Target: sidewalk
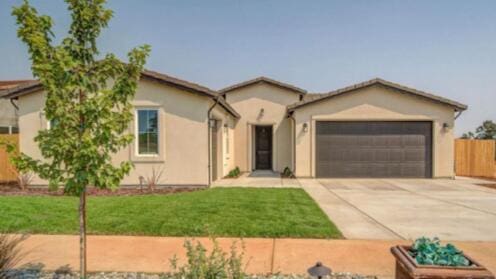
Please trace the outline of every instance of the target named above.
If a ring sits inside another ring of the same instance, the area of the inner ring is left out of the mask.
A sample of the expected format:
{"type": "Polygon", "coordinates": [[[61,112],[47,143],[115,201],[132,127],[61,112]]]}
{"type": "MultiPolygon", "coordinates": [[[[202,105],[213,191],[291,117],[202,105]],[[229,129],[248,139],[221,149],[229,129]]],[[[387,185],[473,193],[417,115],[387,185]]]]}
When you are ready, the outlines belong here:
{"type": "MultiPolygon", "coordinates": [[[[249,261],[247,268],[247,273],[306,273],[307,268],[320,261],[338,272],[351,272],[366,275],[376,275],[382,278],[390,278],[394,276],[394,260],[389,251],[391,246],[408,243],[401,240],[335,240],[313,239],[271,239],[249,238],[243,240],[246,249],[245,260],[249,261]]],[[[88,268],[89,272],[98,271],[164,272],[170,270],[169,259],[176,254],[181,262],[185,260],[183,245],[185,238],[181,237],[102,236],[88,236],[88,268]]],[[[78,267],[78,257],[79,245],[78,236],[58,235],[32,235],[23,244],[23,248],[28,254],[21,264],[30,262],[35,263],[42,262],[47,270],[53,270],[68,264],[76,271],[78,267]]],[[[496,274],[496,242],[453,242],[458,246],[496,274]]],[[[221,248],[228,250],[232,242],[240,239],[228,238],[218,238],[221,248]]],[[[211,246],[208,238],[195,238],[206,244],[207,247],[211,246]]]]}

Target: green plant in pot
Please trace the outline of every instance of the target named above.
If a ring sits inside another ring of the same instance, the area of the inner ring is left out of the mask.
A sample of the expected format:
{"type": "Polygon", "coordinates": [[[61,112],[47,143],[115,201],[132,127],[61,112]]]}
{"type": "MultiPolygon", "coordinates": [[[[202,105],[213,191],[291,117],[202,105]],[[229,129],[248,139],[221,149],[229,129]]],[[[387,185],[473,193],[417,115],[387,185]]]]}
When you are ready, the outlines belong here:
{"type": "Polygon", "coordinates": [[[416,279],[437,278],[450,279],[461,278],[484,279],[496,279],[490,271],[475,260],[451,244],[441,245],[439,238],[429,238],[423,237],[418,239],[411,245],[398,245],[391,248],[391,252],[396,260],[395,279],[416,279]]]}
{"type": "Polygon", "coordinates": [[[469,260],[464,256],[462,251],[457,248],[453,245],[448,243],[445,246],[441,245],[440,240],[436,237],[432,239],[423,237],[416,240],[409,251],[410,255],[414,258],[419,265],[428,265],[451,266],[470,266],[471,264],[469,260]]]}

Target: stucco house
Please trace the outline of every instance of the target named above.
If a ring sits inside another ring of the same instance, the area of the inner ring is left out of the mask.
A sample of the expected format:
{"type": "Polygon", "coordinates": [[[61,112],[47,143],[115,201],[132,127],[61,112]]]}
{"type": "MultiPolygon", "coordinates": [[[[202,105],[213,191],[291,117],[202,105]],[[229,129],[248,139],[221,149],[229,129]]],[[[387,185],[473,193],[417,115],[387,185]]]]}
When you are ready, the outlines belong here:
{"type": "MultiPolygon", "coordinates": [[[[11,103],[9,99],[0,99],[0,134],[18,134],[18,120],[17,111],[15,107],[11,103]]],[[[0,80],[0,91],[10,89],[27,82],[29,82],[32,80],[0,80]]]]}
{"type": "MultiPolygon", "coordinates": [[[[130,126],[130,132],[136,135],[134,143],[114,156],[116,161],[131,160],[135,166],[130,175],[123,180],[123,185],[138,185],[140,176],[148,177],[155,170],[164,170],[162,185],[186,185],[207,186],[224,176],[237,165],[244,173],[259,170],[272,170],[279,173],[287,167],[298,177],[393,177],[442,178],[454,176],[454,138],[453,131],[455,119],[468,106],[448,99],[380,79],[375,79],[323,94],[310,94],[305,90],[289,84],[264,77],[249,80],[216,91],[203,86],[152,71],[145,71],[142,75],[133,104],[135,108],[135,119],[130,126]]],[[[39,158],[39,152],[33,139],[39,129],[47,129],[49,125],[43,115],[44,93],[40,83],[32,82],[4,91],[3,97],[11,100],[18,108],[20,135],[20,151],[39,158]]],[[[45,184],[41,179],[34,183],[45,184]]]]}

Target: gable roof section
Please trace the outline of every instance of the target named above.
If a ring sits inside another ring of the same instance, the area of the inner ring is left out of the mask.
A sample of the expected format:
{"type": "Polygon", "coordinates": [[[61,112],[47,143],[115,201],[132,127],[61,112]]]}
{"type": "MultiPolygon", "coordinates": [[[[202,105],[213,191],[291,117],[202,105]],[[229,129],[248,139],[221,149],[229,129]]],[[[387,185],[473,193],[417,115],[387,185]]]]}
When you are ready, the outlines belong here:
{"type": "Polygon", "coordinates": [[[218,91],[222,94],[225,94],[231,91],[233,91],[237,89],[249,86],[257,83],[264,82],[281,88],[286,89],[299,94],[305,94],[308,92],[305,90],[300,88],[293,85],[275,80],[267,77],[262,76],[256,78],[235,84],[227,87],[220,90],[218,91]]]}
{"type": "MultiPolygon", "coordinates": [[[[142,78],[146,78],[163,84],[175,87],[182,90],[197,94],[204,95],[213,98],[218,98],[220,95],[215,91],[203,86],[167,75],[145,69],[142,74],[142,78]]],[[[42,90],[42,86],[40,82],[36,80],[25,82],[14,87],[1,91],[0,92],[0,98],[16,98],[20,96],[36,92],[37,91],[42,90]]],[[[219,100],[219,104],[227,111],[236,118],[240,118],[240,115],[224,100],[219,100]]]]}
{"type": "MultiPolygon", "coordinates": [[[[456,111],[462,111],[467,109],[467,105],[465,105],[455,101],[429,93],[411,88],[395,83],[378,78],[376,78],[371,80],[363,82],[323,94],[317,94],[311,98],[305,98],[301,101],[291,105],[287,106],[289,113],[301,107],[318,102],[329,99],[333,97],[341,95],[346,93],[350,93],[356,90],[375,85],[380,85],[385,87],[394,89],[402,93],[411,95],[417,97],[423,98],[428,100],[453,107],[456,111]]],[[[315,94],[310,94],[306,96],[314,95],[315,94]]]]}

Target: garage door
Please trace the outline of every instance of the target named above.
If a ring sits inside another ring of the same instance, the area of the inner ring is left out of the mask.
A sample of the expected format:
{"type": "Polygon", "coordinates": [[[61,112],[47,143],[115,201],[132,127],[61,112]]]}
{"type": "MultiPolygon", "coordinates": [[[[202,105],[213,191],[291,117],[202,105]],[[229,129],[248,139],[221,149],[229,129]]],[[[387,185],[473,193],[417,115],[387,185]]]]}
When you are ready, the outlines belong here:
{"type": "Polygon", "coordinates": [[[431,143],[432,135],[432,122],[341,122],[319,121],[316,124],[316,177],[323,177],[405,177],[417,177],[421,178],[432,177],[431,143]]]}

